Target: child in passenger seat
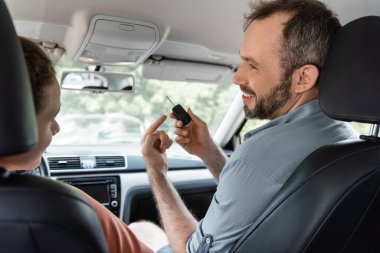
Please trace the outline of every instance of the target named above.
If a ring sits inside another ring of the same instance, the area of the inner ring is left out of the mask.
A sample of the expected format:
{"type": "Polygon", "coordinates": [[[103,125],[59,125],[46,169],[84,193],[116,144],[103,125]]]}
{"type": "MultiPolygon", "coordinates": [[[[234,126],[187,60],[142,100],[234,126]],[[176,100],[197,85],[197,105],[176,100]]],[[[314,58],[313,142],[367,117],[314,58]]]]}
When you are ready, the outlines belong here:
{"type": "MultiPolygon", "coordinates": [[[[42,154],[51,142],[53,136],[59,132],[60,128],[55,118],[60,109],[60,89],[59,84],[56,78],[56,73],[52,62],[38,45],[28,39],[20,38],[21,45],[24,53],[31,82],[33,97],[37,119],[38,135],[38,145],[29,151],[21,154],[6,156],[0,158],[0,166],[9,170],[30,170],[35,168],[40,165],[42,154]]],[[[138,240],[134,233],[125,224],[106,208],[87,194],[81,191],[83,195],[96,211],[99,217],[108,246],[110,253],[123,252],[153,252],[150,248],[138,240]]]]}

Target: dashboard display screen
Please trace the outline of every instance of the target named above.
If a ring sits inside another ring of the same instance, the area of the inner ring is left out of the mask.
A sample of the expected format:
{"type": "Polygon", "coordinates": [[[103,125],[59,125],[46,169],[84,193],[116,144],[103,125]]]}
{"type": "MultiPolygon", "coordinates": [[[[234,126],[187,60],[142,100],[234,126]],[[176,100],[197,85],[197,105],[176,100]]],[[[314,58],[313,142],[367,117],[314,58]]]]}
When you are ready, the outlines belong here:
{"type": "Polygon", "coordinates": [[[89,195],[99,202],[103,204],[109,204],[110,200],[108,192],[108,185],[106,184],[85,184],[81,185],[74,185],[77,187],[88,194],[89,195]]]}

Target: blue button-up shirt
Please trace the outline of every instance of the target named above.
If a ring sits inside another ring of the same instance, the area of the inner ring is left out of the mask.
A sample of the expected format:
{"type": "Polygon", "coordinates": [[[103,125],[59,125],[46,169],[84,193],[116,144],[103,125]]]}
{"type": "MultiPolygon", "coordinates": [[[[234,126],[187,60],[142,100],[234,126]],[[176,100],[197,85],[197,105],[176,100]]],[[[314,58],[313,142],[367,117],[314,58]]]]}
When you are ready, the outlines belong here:
{"type": "Polygon", "coordinates": [[[187,252],[195,252],[200,245],[203,237],[207,234],[212,236],[213,242],[209,252],[228,252],[254,221],[291,174],[302,161],[307,156],[319,147],[347,139],[358,138],[356,134],[347,123],[334,120],[326,116],[320,109],[318,100],[313,100],[291,112],[275,119],[262,126],[247,133],[245,137],[245,142],[237,148],[225,165],[220,176],[220,182],[211,204],[204,219],[200,221],[195,232],[187,242],[187,252]]]}

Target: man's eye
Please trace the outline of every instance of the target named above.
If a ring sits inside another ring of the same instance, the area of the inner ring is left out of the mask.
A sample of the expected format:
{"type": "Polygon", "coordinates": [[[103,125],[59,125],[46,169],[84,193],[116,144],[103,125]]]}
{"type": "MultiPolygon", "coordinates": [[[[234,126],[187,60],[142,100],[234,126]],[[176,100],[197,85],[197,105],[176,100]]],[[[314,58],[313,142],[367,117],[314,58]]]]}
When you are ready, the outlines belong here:
{"type": "Polygon", "coordinates": [[[250,68],[253,69],[257,69],[255,65],[251,64],[249,64],[250,68]]]}

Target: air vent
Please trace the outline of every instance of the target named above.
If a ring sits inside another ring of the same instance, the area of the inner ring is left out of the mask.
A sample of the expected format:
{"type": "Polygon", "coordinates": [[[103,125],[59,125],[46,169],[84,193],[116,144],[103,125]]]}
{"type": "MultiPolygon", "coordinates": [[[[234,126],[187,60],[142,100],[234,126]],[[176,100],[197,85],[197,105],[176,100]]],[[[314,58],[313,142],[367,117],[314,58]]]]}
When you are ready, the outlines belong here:
{"type": "Polygon", "coordinates": [[[51,157],[47,159],[49,164],[50,170],[62,170],[77,169],[81,169],[79,157],[51,157]]]}
{"type": "Polygon", "coordinates": [[[94,168],[115,168],[126,167],[125,160],[123,156],[96,156],[96,167],[94,168]]]}
{"type": "Polygon", "coordinates": [[[104,155],[100,156],[90,155],[79,155],[81,156],[65,157],[47,157],[50,169],[52,173],[62,173],[81,172],[85,171],[88,172],[93,171],[122,170],[126,169],[127,165],[127,161],[125,156],[117,156],[119,155],[112,156],[104,155]]]}

